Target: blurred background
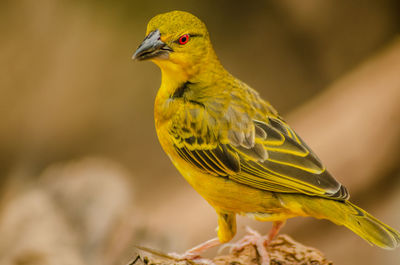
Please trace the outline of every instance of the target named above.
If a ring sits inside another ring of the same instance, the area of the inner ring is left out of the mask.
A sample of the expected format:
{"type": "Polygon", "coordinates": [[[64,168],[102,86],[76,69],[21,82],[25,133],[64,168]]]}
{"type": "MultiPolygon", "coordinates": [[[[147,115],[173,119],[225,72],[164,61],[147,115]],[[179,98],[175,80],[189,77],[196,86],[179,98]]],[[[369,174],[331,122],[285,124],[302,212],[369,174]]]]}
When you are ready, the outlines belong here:
{"type": "MultiPolygon", "coordinates": [[[[153,123],[153,102],[160,83],[160,70],[150,62],[140,63],[131,61],[131,56],[144,37],[147,22],[156,14],[178,9],[191,12],[201,18],[208,26],[214,46],[222,62],[230,72],[256,89],[274,105],[316,152],[339,180],[349,188],[353,201],[393,227],[400,229],[400,108],[400,59],[399,55],[400,3],[394,0],[370,1],[352,1],[318,0],[296,1],[286,0],[248,1],[239,5],[229,1],[212,1],[176,0],[172,1],[48,0],[2,0],[0,4],[0,232],[0,265],[53,264],[124,264],[135,257],[134,244],[166,251],[180,252],[215,236],[216,216],[213,210],[182,178],[159,146],[153,123]]],[[[370,246],[348,230],[325,221],[308,218],[296,218],[289,221],[283,231],[302,243],[318,248],[337,264],[399,264],[400,251],[386,251],[370,246]]],[[[244,226],[249,225],[266,234],[271,225],[239,218],[237,239],[244,234],[244,226]]]]}

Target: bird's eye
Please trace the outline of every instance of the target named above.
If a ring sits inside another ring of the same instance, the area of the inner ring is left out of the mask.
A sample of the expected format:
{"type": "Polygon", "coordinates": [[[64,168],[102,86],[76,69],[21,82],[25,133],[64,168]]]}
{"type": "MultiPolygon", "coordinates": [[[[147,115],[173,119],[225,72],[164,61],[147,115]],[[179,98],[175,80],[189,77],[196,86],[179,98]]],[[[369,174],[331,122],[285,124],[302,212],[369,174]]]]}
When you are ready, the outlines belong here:
{"type": "Polygon", "coordinates": [[[189,40],[189,35],[187,34],[182,35],[178,40],[178,43],[181,45],[185,45],[189,40]]]}

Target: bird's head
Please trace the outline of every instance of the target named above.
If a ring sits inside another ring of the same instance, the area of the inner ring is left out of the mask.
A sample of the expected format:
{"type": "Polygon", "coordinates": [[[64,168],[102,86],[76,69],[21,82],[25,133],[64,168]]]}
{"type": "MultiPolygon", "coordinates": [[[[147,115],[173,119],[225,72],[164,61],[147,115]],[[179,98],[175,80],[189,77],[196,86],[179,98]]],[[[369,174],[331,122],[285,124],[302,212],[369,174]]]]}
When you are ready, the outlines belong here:
{"type": "Polygon", "coordinates": [[[203,65],[208,64],[213,61],[216,57],[211,45],[209,34],[205,25],[202,21],[190,13],[181,11],[173,11],[166,13],[160,14],[152,18],[148,24],[147,29],[146,36],[144,40],[133,55],[133,59],[140,60],[151,60],[160,67],[163,72],[170,73],[176,76],[181,74],[183,79],[187,79],[201,71],[203,65]]]}

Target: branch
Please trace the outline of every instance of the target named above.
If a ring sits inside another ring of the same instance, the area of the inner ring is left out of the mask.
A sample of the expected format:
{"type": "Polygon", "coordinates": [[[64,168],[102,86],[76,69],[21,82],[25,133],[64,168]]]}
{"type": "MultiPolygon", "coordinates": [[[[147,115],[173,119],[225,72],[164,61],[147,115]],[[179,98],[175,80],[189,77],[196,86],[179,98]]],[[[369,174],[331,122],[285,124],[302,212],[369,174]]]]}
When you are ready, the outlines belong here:
{"type": "MultiPolygon", "coordinates": [[[[268,245],[267,250],[271,260],[271,264],[278,265],[332,265],[331,261],[326,260],[325,256],[318,250],[314,248],[305,246],[295,241],[287,235],[280,235],[268,245]]],[[[186,261],[178,260],[163,253],[143,247],[136,247],[137,254],[133,261],[128,265],[199,265],[203,263],[197,263],[193,261],[186,261]]],[[[259,257],[255,246],[251,245],[247,245],[243,250],[230,252],[228,255],[221,255],[212,259],[212,262],[216,265],[255,265],[259,264],[259,257]]]]}

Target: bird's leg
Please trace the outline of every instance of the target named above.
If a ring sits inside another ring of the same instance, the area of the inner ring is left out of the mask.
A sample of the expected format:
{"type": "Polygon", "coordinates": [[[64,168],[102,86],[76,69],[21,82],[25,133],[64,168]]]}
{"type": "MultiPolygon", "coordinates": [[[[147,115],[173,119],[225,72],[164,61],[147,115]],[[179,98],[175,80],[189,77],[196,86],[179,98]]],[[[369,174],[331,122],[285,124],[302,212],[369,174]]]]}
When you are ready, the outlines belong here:
{"type": "Polygon", "coordinates": [[[284,226],[285,222],[286,221],[277,221],[273,222],[273,225],[267,237],[267,241],[265,241],[265,245],[267,246],[276,236],[279,232],[282,227],[284,226]]]}
{"type": "Polygon", "coordinates": [[[246,229],[249,234],[237,242],[231,245],[231,251],[239,251],[243,249],[246,245],[252,245],[256,246],[259,255],[261,259],[261,265],[269,265],[270,261],[268,253],[265,247],[272,241],[284,224],[284,221],[274,221],[271,229],[267,236],[262,236],[257,232],[246,226],[246,229]]]}

